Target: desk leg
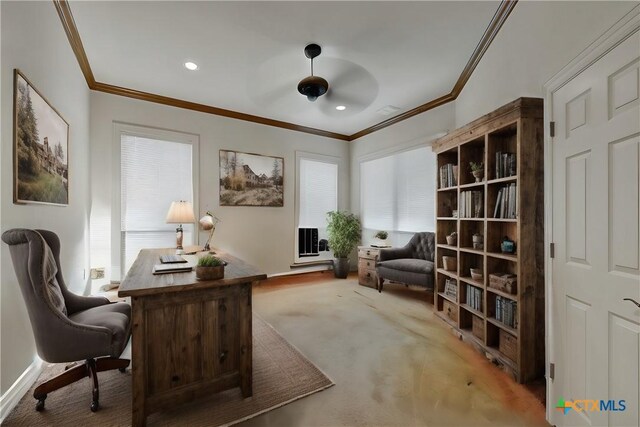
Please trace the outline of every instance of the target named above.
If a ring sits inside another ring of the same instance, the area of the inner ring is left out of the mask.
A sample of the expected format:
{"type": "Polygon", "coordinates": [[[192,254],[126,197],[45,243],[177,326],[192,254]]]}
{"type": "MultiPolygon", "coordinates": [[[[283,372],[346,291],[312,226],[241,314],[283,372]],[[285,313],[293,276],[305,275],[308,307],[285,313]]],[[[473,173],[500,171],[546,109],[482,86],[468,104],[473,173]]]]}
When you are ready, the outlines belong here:
{"type": "Polygon", "coordinates": [[[244,398],[252,396],[252,283],[244,283],[240,293],[240,305],[239,309],[240,329],[240,372],[241,390],[244,398]]]}
{"type": "Polygon", "coordinates": [[[142,427],[146,424],[145,401],[146,394],[145,373],[146,368],[144,354],[144,343],[146,338],[143,336],[145,332],[144,323],[144,306],[140,297],[133,297],[132,300],[132,427],[142,427]]]}

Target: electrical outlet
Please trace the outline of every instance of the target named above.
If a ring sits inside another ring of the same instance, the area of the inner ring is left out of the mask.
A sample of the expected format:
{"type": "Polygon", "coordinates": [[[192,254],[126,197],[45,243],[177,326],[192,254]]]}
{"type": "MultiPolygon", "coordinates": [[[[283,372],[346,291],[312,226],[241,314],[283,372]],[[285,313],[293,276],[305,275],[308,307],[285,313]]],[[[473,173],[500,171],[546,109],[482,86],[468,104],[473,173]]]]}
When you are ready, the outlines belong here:
{"type": "Polygon", "coordinates": [[[91,271],[91,279],[101,279],[105,277],[105,268],[103,267],[99,268],[92,268],[91,271]]]}

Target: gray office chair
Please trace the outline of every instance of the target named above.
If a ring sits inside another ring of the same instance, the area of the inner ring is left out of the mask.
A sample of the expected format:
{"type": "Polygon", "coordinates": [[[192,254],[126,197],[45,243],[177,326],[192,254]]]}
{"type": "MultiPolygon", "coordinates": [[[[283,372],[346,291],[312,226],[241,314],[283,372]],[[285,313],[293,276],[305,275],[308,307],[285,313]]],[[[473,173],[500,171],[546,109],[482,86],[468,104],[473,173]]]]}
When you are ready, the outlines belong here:
{"type": "Polygon", "coordinates": [[[115,369],[125,372],[131,361],[119,358],[128,342],[130,334],[131,307],[125,303],[111,303],[105,297],[85,297],[76,295],[68,291],[63,278],[60,265],[60,240],[54,232],[43,230],[13,229],[2,234],[2,240],[9,245],[14,268],[29,315],[39,356],[49,363],[66,363],[85,360],[84,362],[67,368],[63,373],[37,386],[33,397],[38,400],[36,411],[43,410],[47,394],[88,376],[93,379],[92,412],[99,409],[99,390],[97,372],[115,369]]]}

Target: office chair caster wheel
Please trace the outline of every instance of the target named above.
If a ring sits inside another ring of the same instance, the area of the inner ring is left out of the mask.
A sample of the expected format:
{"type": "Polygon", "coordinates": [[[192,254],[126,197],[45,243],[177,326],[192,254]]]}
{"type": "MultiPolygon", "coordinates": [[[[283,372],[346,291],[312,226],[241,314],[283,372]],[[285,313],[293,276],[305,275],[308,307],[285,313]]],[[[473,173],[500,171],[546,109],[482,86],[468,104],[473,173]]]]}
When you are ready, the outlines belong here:
{"type": "Polygon", "coordinates": [[[35,408],[36,410],[36,411],[40,412],[44,410],[45,406],[45,402],[46,396],[45,397],[38,399],[38,401],[35,408]]]}
{"type": "Polygon", "coordinates": [[[124,374],[125,372],[126,374],[126,368],[118,368],[119,371],[124,374]]]}
{"type": "Polygon", "coordinates": [[[100,407],[99,402],[97,401],[92,401],[91,406],[90,408],[92,412],[97,412],[100,407]]]}

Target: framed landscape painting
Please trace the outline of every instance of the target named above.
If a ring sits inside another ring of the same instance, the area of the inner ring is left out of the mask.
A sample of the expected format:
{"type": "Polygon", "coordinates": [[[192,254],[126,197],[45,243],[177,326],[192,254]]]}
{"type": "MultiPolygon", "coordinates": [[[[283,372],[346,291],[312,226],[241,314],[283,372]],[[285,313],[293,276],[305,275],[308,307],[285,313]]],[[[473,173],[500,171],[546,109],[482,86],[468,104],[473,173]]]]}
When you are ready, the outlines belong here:
{"type": "Polygon", "coordinates": [[[220,150],[219,154],[220,174],[220,194],[219,201],[221,206],[260,206],[283,207],[283,194],[284,159],[280,157],[265,156],[257,154],[246,153],[227,150],[220,150]]]}
{"type": "Polygon", "coordinates": [[[19,70],[14,69],[14,203],[38,203],[65,206],[69,203],[68,186],[68,151],[69,125],[62,117],[35,88],[19,70]]]}

